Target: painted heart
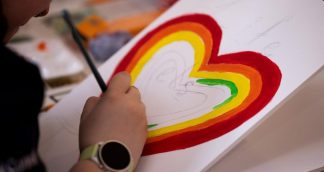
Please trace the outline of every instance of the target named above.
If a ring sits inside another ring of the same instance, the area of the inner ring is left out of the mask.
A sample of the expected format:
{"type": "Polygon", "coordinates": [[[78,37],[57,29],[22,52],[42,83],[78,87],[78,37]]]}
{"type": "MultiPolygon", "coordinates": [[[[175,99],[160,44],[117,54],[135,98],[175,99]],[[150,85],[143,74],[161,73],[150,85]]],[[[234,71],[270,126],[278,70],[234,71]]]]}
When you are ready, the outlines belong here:
{"type": "MultiPolygon", "coordinates": [[[[212,17],[202,14],[190,14],[170,20],[151,31],[138,42],[122,60],[116,68],[115,73],[126,70],[131,74],[133,82],[139,87],[142,93],[158,97],[156,103],[161,109],[155,114],[148,113],[150,127],[149,136],[142,155],[148,155],[184,149],[209,141],[230,132],[255,115],[268,104],[279,88],[282,76],[279,67],[268,58],[257,52],[246,51],[222,55],[218,55],[222,33],[221,29],[212,17]],[[157,93],[159,89],[170,90],[162,92],[165,94],[157,93]],[[180,103],[175,105],[176,100],[180,103]],[[213,102],[208,104],[204,102],[213,102]]],[[[154,109],[154,102],[150,106],[154,109]]]]}
{"type": "Polygon", "coordinates": [[[148,115],[148,120],[152,124],[159,124],[151,128],[151,130],[164,127],[190,119],[198,117],[203,113],[206,113],[216,105],[219,105],[231,96],[231,92],[227,87],[220,85],[209,86],[198,83],[196,78],[190,78],[189,76],[194,64],[194,50],[189,43],[182,41],[178,41],[167,45],[162,48],[150,58],[150,61],[145,64],[135,82],[136,87],[140,89],[142,100],[146,106],[146,111],[148,115]]]}

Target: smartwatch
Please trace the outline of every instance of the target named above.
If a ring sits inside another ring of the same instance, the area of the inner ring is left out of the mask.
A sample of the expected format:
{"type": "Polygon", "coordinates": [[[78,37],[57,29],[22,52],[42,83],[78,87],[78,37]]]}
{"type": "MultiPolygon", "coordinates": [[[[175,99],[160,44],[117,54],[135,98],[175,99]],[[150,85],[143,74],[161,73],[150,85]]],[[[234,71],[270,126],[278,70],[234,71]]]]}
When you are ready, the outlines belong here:
{"type": "Polygon", "coordinates": [[[91,160],[97,164],[103,171],[114,172],[128,172],[133,171],[131,154],[127,146],[121,142],[120,142],[116,140],[109,140],[111,141],[104,142],[100,142],[96,144],[88,146],[88,147],[83,150],[80,156],[80,160],[91,160]]]}

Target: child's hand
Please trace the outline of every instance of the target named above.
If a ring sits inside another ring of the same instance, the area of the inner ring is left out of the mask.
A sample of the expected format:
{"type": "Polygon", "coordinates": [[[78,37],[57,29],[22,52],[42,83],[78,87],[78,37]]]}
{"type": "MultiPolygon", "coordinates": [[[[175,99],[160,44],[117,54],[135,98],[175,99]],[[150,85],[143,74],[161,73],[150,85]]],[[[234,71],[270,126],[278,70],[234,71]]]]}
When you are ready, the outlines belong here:
{"type": "Polygon", "coordinates": [[[140,94],[137,88],[130,86],[130,76],[125,72],[123,72],[118,74],[111,80],[107,90],[100,98],[94,97],[88,99],[84,107],[80,124],[80,134],[79,140],[80,146],[80,150],[82,150],[88,146],[100,142],[104,142],[110,140],[117,140],[122,142],[128,146],[131,152],[135,165],[136,165],[140,156],[147,137],[147,124],[144,105],[141,101],[140,94]]]}

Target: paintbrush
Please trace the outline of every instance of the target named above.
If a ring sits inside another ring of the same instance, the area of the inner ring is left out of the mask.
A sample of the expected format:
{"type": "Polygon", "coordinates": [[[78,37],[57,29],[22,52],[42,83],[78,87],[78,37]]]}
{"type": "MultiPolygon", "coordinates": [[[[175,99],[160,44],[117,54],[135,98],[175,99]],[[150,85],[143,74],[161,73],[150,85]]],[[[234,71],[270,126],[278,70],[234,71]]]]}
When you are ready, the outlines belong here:
{"type": "Polygon", "coordinates": [[[65,20],[71,31],[73,38],[77,44],[81,51],[86,61],[90,68],[102,91],[103,92],[105,92],[107,90],[107,86],[97,69],[85,48],[82,43],[81,36],[74,25],[72,21],[71,16],[67,10],[63,10],[62,13],[65,20]]]}
{"type": "MultiPolygon", "coordinates": [[[[72,35],[74,39],[78,45],[84,56],[88,64],[96,79],[103,93],[104,92],[107,90],[107,86],[102,78],[94,64],[85,48],[84,47],[82,43],[81,37],[79,33],[76,29],[73,23],[70,15],[68,11],[67,10],[63,10],[63,16],[71,31],[72,35]]],[[[155,126],[156,125],[147,125],[147,128],[151,128],[155,126]]]]}

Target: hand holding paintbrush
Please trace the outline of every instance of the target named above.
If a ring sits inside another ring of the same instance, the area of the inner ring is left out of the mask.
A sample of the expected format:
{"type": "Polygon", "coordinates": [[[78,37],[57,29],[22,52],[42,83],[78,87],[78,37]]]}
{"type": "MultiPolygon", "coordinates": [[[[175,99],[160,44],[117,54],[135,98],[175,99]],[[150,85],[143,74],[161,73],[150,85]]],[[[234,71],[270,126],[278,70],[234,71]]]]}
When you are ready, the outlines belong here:
{"type": "MultiPolygon", "coordinates": [[[[73,37],[78,45],[84,56],[100,87],[103,93],[101,97],[92,97],[87,100],[82,113],[80,122],[79,143],[81,154],[81,158],[88,153],[88,150],[90,150],[97,145],[99,145],[103,142],[118,141],[127,147],[130,152],[130,161],[127,167],[124,167],[132,171],[139,159],[145,143],[147,134],[147,124],[144,105],[141,100],[139,92],[137,88],[131,86],[131,79],[128,73],[124,72],[118,74],[111,79],[108,88],[97,70],[85,48],[84,48],[79,34],[73,24],[70,16],[67,11],[63,11],[64,18],[71,30],[73,37]]],[[[93,163],[88,165],[89,161],[80,161],[73,167],[72,171],[91,171],[102,170],[98,168],[103,166],[100,164],[96,167],[93,163]],[[90,168],[83,168],[86,166],[90,168]]],[[[108,154],[107,156],[114,159],[119,158],[112,166],[117,165],[128,160],[129,157],[124,157],[120,155],[108,154]]],[[[98,155],[99,152],[94,154],[98,155]]]]}

